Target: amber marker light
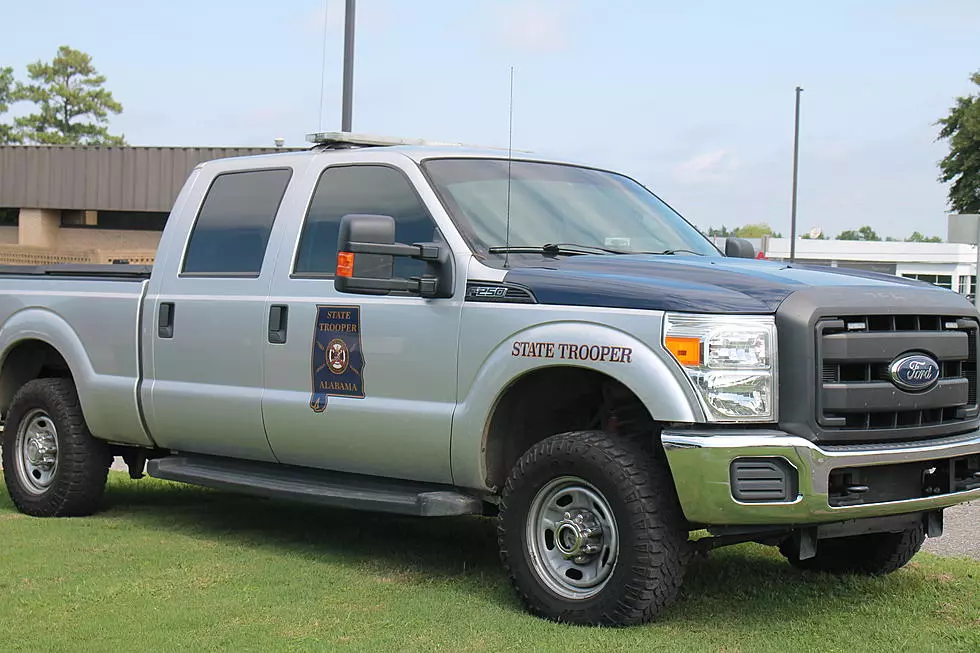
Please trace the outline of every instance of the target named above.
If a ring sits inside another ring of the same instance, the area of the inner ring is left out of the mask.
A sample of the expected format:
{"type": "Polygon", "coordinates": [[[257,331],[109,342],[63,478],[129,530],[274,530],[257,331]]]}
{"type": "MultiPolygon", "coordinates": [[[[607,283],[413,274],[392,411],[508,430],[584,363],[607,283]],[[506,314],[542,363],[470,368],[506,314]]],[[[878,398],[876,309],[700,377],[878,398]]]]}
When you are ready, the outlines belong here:
{"type": "Polygon", "coordinates": [[[665,338],[665,346],[681,364],[687,366],[699,366],[701,363],[701,342],[699,338],[669,336],[665,338]]]}
{"type": "Polygon", "coordinates": [[[353,276],[354,259],[355,257],[354,253],[348,252],[339,252],[338,255],[337,262],[336,275],[339,277],[349,278],[353,276]]]}

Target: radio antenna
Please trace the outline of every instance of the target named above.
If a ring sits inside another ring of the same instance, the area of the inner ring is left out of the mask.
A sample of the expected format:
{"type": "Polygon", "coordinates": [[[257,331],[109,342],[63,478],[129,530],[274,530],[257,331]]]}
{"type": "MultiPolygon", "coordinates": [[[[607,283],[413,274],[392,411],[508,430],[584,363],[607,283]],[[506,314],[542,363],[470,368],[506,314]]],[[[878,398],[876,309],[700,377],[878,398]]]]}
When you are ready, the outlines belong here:
{"type": "Polygon", "coordinates": [[[509,264],[509,242],[510,220],[511,192],[511,175],[512,153],[513,129],[513,100],[514,78],[514,66],[512,65],[510,71],[510,88],[509,111],[508,150],[507,185],[506,214],[505,245],[505,254],[504,267],[507,268],[509,264]]]}

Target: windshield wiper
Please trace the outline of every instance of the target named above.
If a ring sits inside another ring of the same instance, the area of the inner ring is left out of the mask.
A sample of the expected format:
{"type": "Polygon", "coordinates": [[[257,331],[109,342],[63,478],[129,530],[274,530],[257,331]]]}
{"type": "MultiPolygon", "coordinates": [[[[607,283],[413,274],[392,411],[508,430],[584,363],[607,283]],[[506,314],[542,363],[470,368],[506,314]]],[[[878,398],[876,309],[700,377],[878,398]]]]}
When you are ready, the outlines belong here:
{"type": "Polygon", "coordinates": [[[688,249],[670,249],[659,252],[649,252],[650,254],[661,255],[673,255],[680,252],[689,253],[694,254],[700,256],[705,256],[704,253],[688,249]]]}
{"type": "Polygon", "coordinates": [[[493,253],[540,253],[546,255],[581,255],[601,253],[606,254],[630,254],[631,252],[595,246],[570,243],[548,243],[541,246],[496,246],[488,248],[488,252],[493,253]]]}

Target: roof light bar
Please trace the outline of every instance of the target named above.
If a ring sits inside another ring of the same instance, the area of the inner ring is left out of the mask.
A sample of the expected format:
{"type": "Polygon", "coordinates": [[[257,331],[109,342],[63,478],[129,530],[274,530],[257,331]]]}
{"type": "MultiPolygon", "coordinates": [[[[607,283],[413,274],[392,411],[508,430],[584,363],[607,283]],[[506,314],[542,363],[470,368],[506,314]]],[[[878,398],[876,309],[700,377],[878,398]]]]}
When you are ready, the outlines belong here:
{"type": "MultiPolygon", "coordinates": [[[[340,147],[391,146],[405,145],[412,146],[472,148],[502,150],[506,151],[506,148],[469,145],[462,143],[435,141],[417,138],[403,138],[345,132],[317,132],[308,134],[305,140],[316,145],[340,147]]],[[[523,150],[514,150],[514,152],[527,152],[523,150]]]]}

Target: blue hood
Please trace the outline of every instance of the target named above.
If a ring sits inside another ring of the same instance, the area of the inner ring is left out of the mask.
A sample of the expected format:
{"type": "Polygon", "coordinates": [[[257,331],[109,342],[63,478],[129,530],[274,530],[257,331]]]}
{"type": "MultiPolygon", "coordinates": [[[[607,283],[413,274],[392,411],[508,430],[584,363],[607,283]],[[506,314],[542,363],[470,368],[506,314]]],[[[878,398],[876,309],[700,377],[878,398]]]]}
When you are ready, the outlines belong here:
{"type": "Polygon", "coordinates": [[[539,303],[617,308],[711,313],[770,314],[793,292],[810,287],[887,287],[906,286],[936,288],[930,284],[889,275],[841,268],[818,267],[740,258],[639,255],[577,255],[538,262],[521,261],[522,267],[509,268],[504,281],[525,286],[533,292],[539,303]]]}

